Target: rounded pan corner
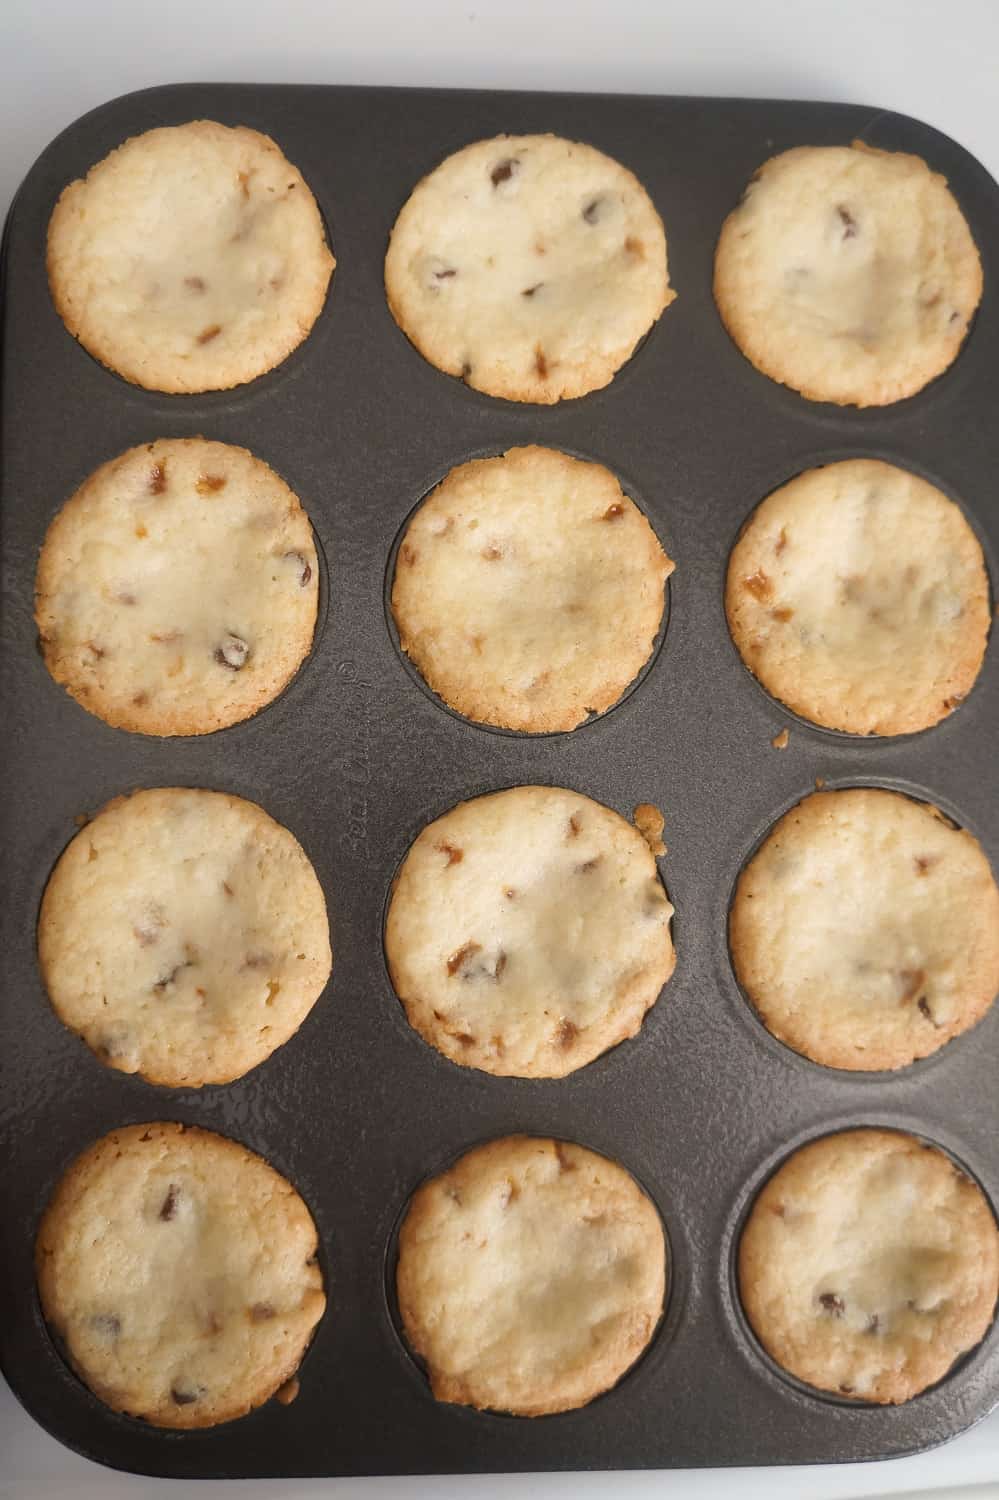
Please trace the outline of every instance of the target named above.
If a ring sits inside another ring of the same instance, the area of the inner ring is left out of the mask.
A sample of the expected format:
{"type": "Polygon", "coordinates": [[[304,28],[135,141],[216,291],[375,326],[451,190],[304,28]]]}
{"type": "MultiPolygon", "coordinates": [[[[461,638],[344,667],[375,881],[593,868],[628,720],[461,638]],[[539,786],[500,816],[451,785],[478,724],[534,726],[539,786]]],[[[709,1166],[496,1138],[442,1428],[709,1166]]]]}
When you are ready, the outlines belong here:
{"type": "MultiPolygon", "coordinates": [[[[84,173],[118,144],[143,131],[178,122],[178,112],[171,107],[174,99],[178,102],[190,100],[195,111],[210,106],[228,91],[240,92],[248,85],[232,83],[208,84],[176,81],[149,85],[125,92],[102,102],[73,119],[48,141],[27,169],[11,199],[4,228],[5,242],[15,218],[15,212],[32,194],[36,181],[50,191],[50,178],[57,175],[62,186],[84,173]],[[73,163],[68,174],[62,163],[73,163]],[[61,164],[57,174],[51,169],[55,163],[61,164]]],[[[192,118],[190,107],[179,113],[192,118]]],[[[259,85],[259,89],[282,87],[278,85],[259,85]]]]}
{"type": "Polygon", "coordinates": [[[940,170],[948,177],[959,168],[980,176],[982,188],[991,192],[999,191],[999,183],[974,153],[954,137],[921,117],[893,109],[875,109],[869,122],[856,138],[872,146],[924,155],[931,167],[940,170]]]}

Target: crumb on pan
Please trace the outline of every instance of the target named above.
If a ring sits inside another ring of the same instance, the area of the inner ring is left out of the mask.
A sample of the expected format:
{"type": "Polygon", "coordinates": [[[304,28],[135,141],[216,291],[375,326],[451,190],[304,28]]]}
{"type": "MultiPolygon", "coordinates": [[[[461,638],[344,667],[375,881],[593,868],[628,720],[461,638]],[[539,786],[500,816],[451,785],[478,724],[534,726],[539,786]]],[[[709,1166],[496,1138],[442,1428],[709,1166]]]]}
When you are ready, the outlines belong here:
{"type": "Polygon", "coordinates": [[[667,847],[661,837],[665,824],[664,816],[659,808],[650,803],[643,803],[636,806],[633,813],[633,819],[636,827],[646,841],[653,855],[658,856],[667,854],[667,847]]]}

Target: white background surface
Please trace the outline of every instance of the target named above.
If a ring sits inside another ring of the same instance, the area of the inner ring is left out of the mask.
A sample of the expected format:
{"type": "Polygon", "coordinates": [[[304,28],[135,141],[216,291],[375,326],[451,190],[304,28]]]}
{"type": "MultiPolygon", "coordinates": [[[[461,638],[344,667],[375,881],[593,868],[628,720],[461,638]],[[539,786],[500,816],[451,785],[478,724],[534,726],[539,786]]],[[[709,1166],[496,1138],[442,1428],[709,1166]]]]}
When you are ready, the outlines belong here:
{"type": "MultiPolygon", "coordinates": [[[[920,116],[963,142],[999,178],[999,0],[643,0],[349,0],[173,0],[154,6],[139,0],[0,0],[0,213],[34,158],[55,134],[84,111],[116,95],[151,84],[184,80],[329,82],[630,91],[842,100],[889,107],[920,116]]],[[[55,1500],[312,1500],[320,1495],[342,1500],[451,1500],[472,1495],[477,1500],[638,1500],[666,1494],[672,1500],[848,1500],[868,1494],[921,1493],[940,1485],[947,1495],[999,1500],[999,1413],[932,1455],[885,1464],[813,1469],[487,1479],[267,1482],[183,1485],[114,1475],[62,1449],[28,1419],[0,1378],[0,1497],[55,1500]]]]}

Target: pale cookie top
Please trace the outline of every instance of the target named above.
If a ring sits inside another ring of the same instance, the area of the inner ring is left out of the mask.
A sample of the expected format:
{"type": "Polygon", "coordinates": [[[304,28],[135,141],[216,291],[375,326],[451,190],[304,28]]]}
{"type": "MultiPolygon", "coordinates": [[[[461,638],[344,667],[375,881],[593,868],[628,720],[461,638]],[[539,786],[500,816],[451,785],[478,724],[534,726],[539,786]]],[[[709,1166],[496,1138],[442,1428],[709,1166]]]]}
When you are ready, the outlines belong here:
{"type": "Polygon", "coordinates": [[[452,1061],[499,1075],[554,1077],[568,1074],[636,1032],[675,967],[669,924],[673,913],[646,839],[618,814],[573,790],[526,785],[464,802],[425,828],[410,849],[398,875],[386,921],[386,952],[393,983],[414,1029],[452,1061]]]}
{"type": "Polygon", "coordinates": [[[491,396],[550,404],[606,386],[675,296],[668,282],[665,236],[661,219],[643,186],[629,170],[591,146],[549,135],[499,136],[456,151],[417,185],[395,222],[385,263],[385,281],[390,310],[401,328],[429,362],[491,396]]]}
{"type": "Polygon", "coordinates": [[[64,1174],[41,1221],[36,1246],[36,1266],[43,1310],[82,1379],[105,1404],[163,1428],[203,1428],[241,1416],[266,1400],[294,1374],[325,1307],[322,1274],[316,1262],[317,1232],[307,1207],[289,1182],[245,1146],[204,1130],[171,1123],[151,1123],[117,1129],[88,1148],[64,1174]]]}
{"type": "Polygon", "coordinates": [[[426,1363],[436,1399],[529,1416],[577,1408],[616,1383],[646,1347],[662,1314],[667,1255],[661,1223],[653,1204],[624,1168],[576,1144],[514,1136],[476,1148],[415,1193],[400,1232],[397,1280],[400,1311],[408,1341],[426,1363]]]}
{"type": "Polygon", "coordinates": [[[759,370],[811,399],[858,406],[883,405],[914,394],[952,364],[983,292],[981,264],[970,230],[944,179],[916,156],[873,149],[857,141],[850,147],[799,147],[772,158],[759,169],[723,227],[716,254],[714,288],[719,311],[733,340],[759,370]]]}
{"type": "Polygon", "coordinates": [[[309,859],[292,834],[250,801],[213,791],[172,788],[140,791],[111,802],[78,833],[59,860],[46,888],[38,921],[38,951],[43,977],[56,1013],[109,1066],[174,1088],[231,1081],[263,1061],[298,1029],[326,984],[332,964],[325,899],[309,859]]]}
{"type": "Polygon", "coordinates": [[[758,1338],[774,1359],[792,1374],[818,1388],[878,1403],[901,1403],[942,1378],[957,1357],[981,1341],[991,1321],[999,1288],[999,1233],[983,1192],[942,1153],[910,1136],[885,1130],[863,1129],[827,1136],[796,1151],[766,1184],[753,1205],[739,1248],[739,1277],[742,1302],[758,1338]]]}
{"type": "Polygon", "coordinates": [[[280,693],[311,649],[318,604],[318,565],[309,519],[287,484],[264,463],[244,449],[199,438],[162,440],[130,449],[94,472],[65,504],[48,529],[36,576],[36,617],[48,670],[85,708],[116,727],[154,735],[191,735],[213,731],[249,717],[280,693]]]}
{"type": "Polygon", "coordinates": [[[49,224],[47,264],[52,297],[68,329],[92,355],[133,383],[162,392],[191,392],[224,389],[252,380],[285,359],[308,334],[323,305],[333,266],[317,204],[301,175],[270,138],[255,131],[204,120],[149,131],[127,141],[62,192],[49,224]]]}
{"type": "Polygon", "coordinates": [[[803,716],[826,727],[861,734],[897,734],[924,729],[949,714],[971,689],[984,657],[990,621],[988,582],[981,546],[958,507],[930,483],[909,472],[873,459],[853,459],[804,472],[766,498],[751,516],[730,557],[725,601],[730,630],[745,663],[771,693],[803,716]]]}
{"type": "Polygon", "coordinates": [[[739,877],[730,920],[731,949],[737,976],[768,1028],[785,1043],[819,1063],[852,1070],[895,1069],[931,1053],[982,1018],[999,989],[999,891],[982,847],[969,832],[954,827],[933,807],[876,787],[812,793],[779,820],[739,877]]]}
{"type": "Polygon", "coordinates": [[[664,612],[664,581],[673,568],[648,522],[605,467],[537,446],[513,449],[499,457],[476,460],[454,468],[412,517],[399,550],[391,602],[402,645],[431,687],[456,710],[478,721],[528,731],[568,730],[615,703],[649,657],[664,612]]]}

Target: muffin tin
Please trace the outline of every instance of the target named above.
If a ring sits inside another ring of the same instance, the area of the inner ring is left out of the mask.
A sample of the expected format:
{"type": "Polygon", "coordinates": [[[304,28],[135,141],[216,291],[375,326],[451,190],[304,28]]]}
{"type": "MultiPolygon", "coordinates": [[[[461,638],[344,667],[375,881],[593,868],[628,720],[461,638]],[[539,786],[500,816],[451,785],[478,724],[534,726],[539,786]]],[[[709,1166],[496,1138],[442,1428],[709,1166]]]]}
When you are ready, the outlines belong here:
{"type": "Polygon", "coordinates": [[[999,1400],[997,1329],[938,1386],[895,1410],[823,1396],[786,1378],[760,1351],[741,1314],[732,1274],[738,1229],[756,1187],[789,1151],[810,1137],[864,1122],[912,1130],[951,1151],[999,1204],[999,1005],[970,1033],[899,1074],[848,1075],[816,1066],[769,1037],[738,990],[726,947],[726,908],[740,864],[775,818],[816,784],[889,786],[938,803],[999,858],[995,751],[999,706],[994,646],[971,696],[943,725],[918,735],[876,742],[811,728],[768,698],[743,666],[727,634],[722,601],[726,560],[739,525],[763,495],[805,467],[858,453],[886,458],[922,472],[964,506],[997,578],[999,316],[992,284],[999,244],[999,192],[983,168],[956,143],[909,118],[852,105],[303,87],[177,85],[104,105],[62,134],[32,169],[8,221],[4,266],[2,470],[6,718],[0,1123],[0,1357],[9,1382],[34,1416],[65,1443],[111,1466],[171,1477],[514,1471],[811,1462],[884,1457],[932,1447],[981,1417],[999,1400]],[[40,1316],[31,1259],[38,1217],[59,1174],[84,1145],[116,1125],[159,1117],[197,1123],[243,1140],[295,1183],[317,1220],[331,1305],[302,1366],[299,1398],[203,1433],[167,1433],[107,1410],[66,1366],[40,1316]],[[206,785],[257,800],[303,842],[328,896],[335,945],[332,983],[294,1039],[240,1082],[198,1091],[164,1091],[103,1067],[50,1012],[35,964],[34,931],[44,882],[79,818],[128,788],[160,785],[206,785]],[[37,551],[53,512],[97,464],[142,440],[199,433],[248,446],[284,475],[307,508],[328,563],[328,599],[312,654],[283,696],[251,721],[200,739],[149,739],[109,729],[50,681],[35,646],[31,591],[37,551]],[[410,1030],[388,982],[382,950],[383,909],[394,870],[421,826],[465,797],[531,781],[573,787],[625,813],[644,800],[663,808],[678,969],[637,1037],[563,1081],[500,1079],[451,1065],[410,1030]],[[665,640],[642,679],[617,707],[568,735],[528,736],[477,728],[444,709],[403,666],[385,614],[386,567],[412,506],[456,463],[528,441],[605,462],[644,509],[676,564],[665,640]],[[528,1421],[436,1404],[396,1325],[390,1276],[398,1219],[414,1186],[477,1142],[514,1131],[563,1136],[619,1159],[648,1190],[663,1217],[672,1251],[667,1313],[650,1349],[616,1388],[580,1411],[528,1421]],[[175,398],[135,389],[101,368],[66,334],[47,295],[45,227],[58,191],[131,133],[204,116],[269,132],[305,175],[327,219],[339,267],[312,336],[277,370],[234,392],[175,398]],[[665,218],[676,302],[607,389],[553,408],[508,404],[475,393],[427,365],[392,322],[382,290],[388,230],[414,182],[451,150],[490,133],[549,131],[588,141],[635,169],[665,218]],[[730,343],[711,301],[712,250],[722,220],[761,161],[790,145],[854,139],[918,153],[947,175],[982,252],[987,290],[974,327],[953,368],[912,400],[864,412],[811,404],[757,374],[730,343]]]}

